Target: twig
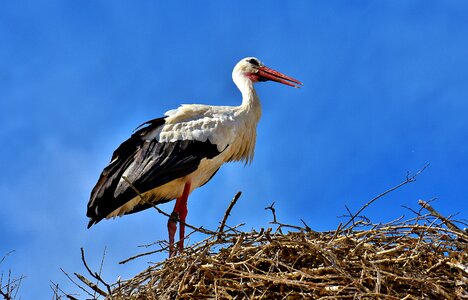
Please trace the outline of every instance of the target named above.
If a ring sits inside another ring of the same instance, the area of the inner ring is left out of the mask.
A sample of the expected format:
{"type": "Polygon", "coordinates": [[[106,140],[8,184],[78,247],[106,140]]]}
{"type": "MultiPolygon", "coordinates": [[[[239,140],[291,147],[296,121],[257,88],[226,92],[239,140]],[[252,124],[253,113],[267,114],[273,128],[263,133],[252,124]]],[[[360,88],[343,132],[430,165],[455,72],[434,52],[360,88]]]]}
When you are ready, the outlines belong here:
{"type": "MultiPolygon", "coordinates": [[[[352,212],[350,210],[347,205],[345,205],[345,209],[346,209],[349,215],[348,215],[351,219],[354,227],[355,224],[354,219],[352,212]]],[[[345,226],[348,224],[347,222],[345,226]]]]}
{"type": "Polygon", "coordinates": [[[16,251],[14,250],[12,250],[10,251],[4,255],[0,261],[0,264],[3,263],[4,260],[10,255],[16,251]]]}
{"type": "Polygon", "coordinates": [[[330,243],[334,241],[337,237],[341,231],[342,225],[342,223],[339,223],[339,224],[336,230],[335,229],[332,239],[328,242],[330,243]]]}
{"type": "MultiPolygon", "coordinates": [[[[57,300],[61,299],[61,297],[58,292],[61,292],[66,297],[70,300],[78,300],[80,299],[76,298],[70,294],[64,292],[59,286],[60,285],[55,283],[51,281],[50,280],[51,285],[50,286],[53,292],[54,292],[55,300],[57,300]]],[[[69,274],[66,274],[69,279],[78,286],[68,275],[69,274]]],[[[88,292],[85,290],[83,290],[91,296],[94,296],[88,292]]],[[[61,268],[62,272],[66,273],[62,270],[61,268]]]]}
{"type": "Polygon", "coordinates": [[[241,195],[241,193],[240,191],[236,193],[236,194],[229,205],[226,211],[225,212],[223,219],[219,228],[218,227],[218,232],[221,233],[225,232],[224,231],[224,229],[227,219],[229,216],[232,209],[241,195]]]}
{"type": "Polygon", "coordinates": [[[271,210],[271,211],[273,215],[273,221],[269,223],[273,224],[277,224],[276,212],[274,206],[275,202],[273,202],[270,206],[263,208],[266,210],[271,210]]]}
{"type": "Polygon", "coordinates": [[[460,234],[464,237],[468,237],[466,233],[455,225],[449,220],[438,213],[428,202],[419,199],[418,204],[429,211],[433,216],[441,220],[447,227],[456,232],[460,234]]]}
{"type": "Polygon", "coordinates": [[[278,225],[277,229],[276,229],[279,233],[283,234],[282,229],[283,227],[290,228],[301,231],[303,230],[311,232],[315,232],[310,229],[305,222],[301,220],[306,227],[306,228],[294,225],[286,224],[281,223],[277,221],[276,212],[275,208],[274,207],[275,202],[273,202],[270,206],[263,208],[266,210],[271,210],[273,217],[273,221],[268,222],[271,224],[278,225]]]}
{"type": "MultiPolygon", "coordinates": [[[[81,257],[84,265],[87,270],[91,276],[106,286],[108,293],[111,294],[111,289],[110,285],[105,282],[98,273],[95,272],[93,273],[87,264],[84,253],[84,248],[81,248],[81,257]]],[[[77,273],[74,274],[77,275],[77,273]]],[[[106,296],[105,294],[104,296],[106,296]]],[[[80,279],[81,281],[81,278],[80,279]]]]}
{"type": "Polygon", "coordinates": [[[76,277],[92,289],[96,292],[100,294],[102,296],[106,297],[109,295],[101,289],[94,283],[92,282],[82,275],[77,273],[74,273],[76,277]]]}
{"type": "Polygon", "coordinates": [[[153,242],[152,242],[148,244],[138,245],[137,247],[142,248],[146,248],[153,247],[151,246],[157,245],[161,247],[163,247],[164,244],[168,242],[164,240],[158,240],[153,242]]]}
{"type": "Polygon", "coordinates": [[[300,220],[303,224],[306,231],[312,232],[316,232],[310,228],[312,227],[309,227],[303,219],[300,219],[300,220]]]}
{"type": "Polygon", "coordinates": [[[8,291],[5,293],[0,289],[0,295],[3,296],[5,300],[10,300],[12,299],[9,294],[8,291]]]}
{"type": "Polygon", "coordinates": [[[119,264],[124,264],[130,261],[140,257],[150,255],[156,253],[161,252],[166,250],[166,248],[161,248],[163,249],[159,249],[142,253],[132,256],[124,260],[119,262],[119,264]]]}
{"type": "Polygon", "coordinates": [[[60,269],[70,281],[74,284],[80,289],[89,295],[89,296],[94,297],[94,295],[89,292],[83,287],[73,280],[70,275],[61,268],[60,269]]]}
{"type": "MultiPolygon", "coordinates": [[[[240,234],[242,231],[236,229],[245,225],[245,223],[241,223],[239,224],[234,226],[234,227],[227,225],[224,226],[227,227],[227,231],[231,231],[235,234],[240,234]]],[[[223,233],[226,234],[226,231],[223,233]]]]}
{"type": "MultiPolygon", "coordinates": [[[[107,246],[104,247],[104,248],[102,257],[100,265],[99,272],[98,271],[97,276],[99,276],[101,278],[102,271],[105,258],[106,254],[107,246]]],[[[96,284],[100,283],[99,282],[99,280],[98,280],[96,284]]],[[[109,293],[110,293],[110,289],[108,288],[109,293]]]]}
{"type": "Polygon", "coordinates": [[[413,209],[407,206],[403,205],[402,206],[402,207],[407,209],[409,210],[416,215],[419,216],[421,215],[421,211],[417,212],[419,211],[416,211],[413,209]]]}
{"type": "Polygon", "coordinates": [[[429,166],[428,162],[426,165],[413,175],[411,175],[411,177],[409,172],[407,173],[406,180],[399,184],[389,189],[375,197],[369,201],[363,206],[353,215],[351,217],[349,221],[341,228],[345,229],[352,221],[354,224],[354,219],[366,208],[371,204],[380,198],[397,189],[407,184],[415,181],[417,177],[418,176],[429,166]]]}

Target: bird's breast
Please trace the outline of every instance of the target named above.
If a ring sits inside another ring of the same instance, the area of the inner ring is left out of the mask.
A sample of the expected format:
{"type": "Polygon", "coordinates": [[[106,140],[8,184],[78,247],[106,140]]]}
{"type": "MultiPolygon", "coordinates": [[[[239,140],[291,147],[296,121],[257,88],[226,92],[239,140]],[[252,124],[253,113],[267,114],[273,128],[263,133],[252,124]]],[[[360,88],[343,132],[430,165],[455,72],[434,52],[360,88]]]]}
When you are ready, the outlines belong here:
{"type": "Polygon", "coordinates": [[[253,160],[255,148],[256,138],[256,123],[252,122],[246,122],[240,126],[232,141],[226,149],[225,152],[225,161],[244,161],[246,164],[251,162],[253,160]]]}

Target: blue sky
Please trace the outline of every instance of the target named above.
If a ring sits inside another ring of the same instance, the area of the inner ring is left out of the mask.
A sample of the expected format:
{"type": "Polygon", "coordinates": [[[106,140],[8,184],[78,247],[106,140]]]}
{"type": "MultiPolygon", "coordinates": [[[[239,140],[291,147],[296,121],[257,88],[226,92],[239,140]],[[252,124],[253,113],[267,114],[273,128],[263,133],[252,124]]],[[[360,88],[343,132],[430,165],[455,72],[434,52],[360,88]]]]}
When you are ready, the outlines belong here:
{"type": "MultiPolygon", "coordinates": [[[[0,3],[0,163],[0,191],[2,207],[0,211],[0,255],[16,250],[0,267],[4,272],[12,267],[14,275],[26,275],[21,292],[24,300],[50,298],[49,280],[59,283],[65,290],[75,291],[60,271],[85,273],[80,260],[80,247],[84,247],[89,257],[89,263],[97,269],[103,249],[108,247],[103,276],[112,283],[119,275],[126,279],[147,266],[147,261],[159,261],[167,255],[156,255],[121,266],[117,262],[142,251],[136,246],[167,238],[166,218],[151,210],[111,221],[104,221],[87,231],[86,206],[90,192],[113,150],[140,124],[184,103],[202,103],[216,105],[239,105],[240,94],[231,80],[231,71],[236,62],[245,56],[256,56],[269,66],[302,81],[304,88],[296,89],[270,82],[256,85],[264,108],[258,130],[256,154],[253,165],[232,164],[224,166],[210,183],[193,193],[189,202],[188,223],[215,229],[230,200],[237,191],[244,192],[230,219],[230,224],[247,223],[246,228],[267,226],[272,216],[263,209],[275,200],[280,221],[298,224],[302,218],[315,230],[336,229],[346,205],[355,211],[369,199],[404,180],[407,171],[416,171],[429,162],[431,166],[413,183],[380,200],[364,212],[371,220],[385,222],[410,213],[402,205],[416,208],[418,199],[438,198],[432,205],[443,215],[458,214],[457,218],[467,218],[468,166],[468,38],[468,2],[464,1],[255,1],[216,2],[210,1],[159,3],[152,1],[117,3],[113,1],[29,1],[7,1],[0,3]]],[[[173,203],[161,207],[171,212],[173,203]]]]}

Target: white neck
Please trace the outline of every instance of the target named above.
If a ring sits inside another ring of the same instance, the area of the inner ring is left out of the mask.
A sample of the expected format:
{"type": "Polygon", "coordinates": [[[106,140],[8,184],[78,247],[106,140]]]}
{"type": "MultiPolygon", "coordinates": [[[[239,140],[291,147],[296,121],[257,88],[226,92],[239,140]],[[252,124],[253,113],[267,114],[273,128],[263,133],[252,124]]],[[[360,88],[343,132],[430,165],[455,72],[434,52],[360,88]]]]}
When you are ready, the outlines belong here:
{"type": "Polygon", "coordinates": [[[237,161],[242,160],[249,164],[253,160],[256,138],[256,128],[261,115],[261,107],[259,99],[254,88],[254,84],[251,79],[245,76],[235,68],[233,72],[233,81],[242,93],[242,105],[235,107],[240,128],[231,148],[232,152],[228,160],[231,161],[237,161]]]}
{"type": "Polygon", "coordinates": [[[242,103],[239,107],[240,110],[248,114],[252,114],[257,122],[260,118],[261,114],[261,107],[260,100],[256,92],[254,87],[254,83],[247,77],[239,73],[235,73],[233,76],[233,80],[236,85],[241,92],[242,96],[242,103]]]}

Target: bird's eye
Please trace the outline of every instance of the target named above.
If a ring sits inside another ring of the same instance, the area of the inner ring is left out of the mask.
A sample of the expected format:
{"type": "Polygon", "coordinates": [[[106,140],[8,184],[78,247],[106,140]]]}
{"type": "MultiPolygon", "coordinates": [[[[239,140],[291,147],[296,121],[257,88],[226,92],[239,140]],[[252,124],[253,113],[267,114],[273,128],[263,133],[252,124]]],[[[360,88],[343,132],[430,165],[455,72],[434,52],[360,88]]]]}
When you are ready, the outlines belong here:
{"type": "Polygon", "coordinates": [[[249,59],[248,62],[255,66],[259,66],[260,65],[258,60],[251,58],[253,59],[249,59]]]}

